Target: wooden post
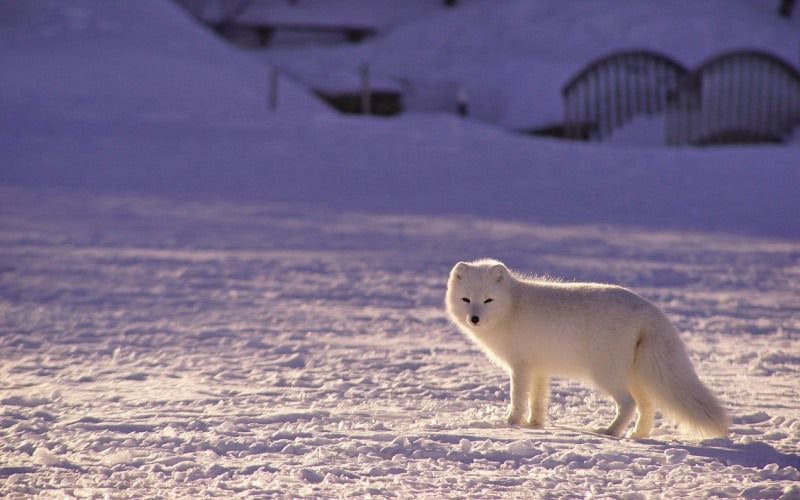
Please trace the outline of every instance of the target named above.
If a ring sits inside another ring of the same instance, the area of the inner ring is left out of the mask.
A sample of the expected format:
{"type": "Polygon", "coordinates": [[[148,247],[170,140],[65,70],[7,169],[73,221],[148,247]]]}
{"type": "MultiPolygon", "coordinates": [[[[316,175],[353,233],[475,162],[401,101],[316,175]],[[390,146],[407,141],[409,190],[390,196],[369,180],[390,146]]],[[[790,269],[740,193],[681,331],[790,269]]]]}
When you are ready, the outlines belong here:
{"type": "Polygon", "coordinates": [[[457,92],[457,111],[458,115],[462,117],[466,117],[469,113],[468,104],[468,94],[465,88],[459,84],[457,92]]]}
{"type": "Polygon", "coordinates": [[[365,63],[360,66],[361,86],[361,113],[367,115],[371,114],[371,96],[369,76],[369,65],[365,63]]]}
{"type": "Polygon", "coordinates": [[[269,102],[269,110],[273,111],[277,110],[278,102],[279,80],[280,75],[278,69],[274,67],[271,67],[269,75],[269,87],[268,94],[269,102]]]}

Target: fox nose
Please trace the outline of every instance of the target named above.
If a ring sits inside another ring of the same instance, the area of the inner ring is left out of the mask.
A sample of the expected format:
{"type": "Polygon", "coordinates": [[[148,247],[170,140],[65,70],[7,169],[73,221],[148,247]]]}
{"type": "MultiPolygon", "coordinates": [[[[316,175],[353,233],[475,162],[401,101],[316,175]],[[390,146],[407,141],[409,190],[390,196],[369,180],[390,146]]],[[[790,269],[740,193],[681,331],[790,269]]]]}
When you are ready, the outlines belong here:
{"type": "Polygon", "coordinates": [[[472,323],[476,325],[479,323],[480,319],[477,315],[474,315],[470,317],[471,324],[472,323]]]}

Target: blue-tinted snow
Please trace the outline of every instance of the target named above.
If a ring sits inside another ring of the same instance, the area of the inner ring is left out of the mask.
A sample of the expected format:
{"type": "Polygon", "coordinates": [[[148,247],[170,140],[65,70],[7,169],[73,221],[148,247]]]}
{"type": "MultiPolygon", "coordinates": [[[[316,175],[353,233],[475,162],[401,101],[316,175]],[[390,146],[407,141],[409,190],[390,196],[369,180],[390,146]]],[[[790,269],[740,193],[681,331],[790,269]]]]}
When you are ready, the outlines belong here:
{"type": "Polygon", "coordinates": [[[387,36],[358,48],[280,50],[266,59],[313,73],[329,66],[347,72],[362,54],[380,71],[397,68],[421,80],[466,79],[479,120],[440,114],[412,114],[396,119],[345,118],[331,112],[288,76],[281,79],[278,112],[266,112],[268,71],[261,56],[228,48],[168,1],[43,0],[0,2],[0,478],[0,495],[150,496],[386,496],[417,497],[562,496],[676,497],[694,495],[792,498],[800,494],[798,360],[800,276],[798,145],[669,150],[633,129],[603,144],[576,144],[517,136],[492,124],[545,123],[559,113],[558,86],[590,56],[645,41],[691,64],[731,44],[760,45],[792,59],[800,18],[778,20],[772,3],[713,1],[665,3],[572,2],[460,2],[463,6],[393,26],[387,36]],[[649,441],[607,439],[589,432],[612,416],[608,398],[575,381],[554,380],[549,427],[542,431],[506,427],[501,418],[507,398],[506,378],[448,324],[441,309],[445,274],[455,260],[495,256],[522,271],[626,284],[660,304],[680,328],[699,373],[731,409],[734,425],[728,439],[693,444],[663,419],[649,441]]]}

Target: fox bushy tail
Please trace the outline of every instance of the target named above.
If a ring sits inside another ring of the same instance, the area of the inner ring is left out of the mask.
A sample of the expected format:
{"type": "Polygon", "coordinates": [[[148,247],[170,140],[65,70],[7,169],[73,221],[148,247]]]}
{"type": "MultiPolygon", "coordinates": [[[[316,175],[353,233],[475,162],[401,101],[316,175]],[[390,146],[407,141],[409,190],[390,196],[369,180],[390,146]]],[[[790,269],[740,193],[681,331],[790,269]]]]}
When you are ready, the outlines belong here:
{"type": "Polygon", "coordinates": [[[663,314],[659,314],[652,321],[650,326],[642,331],[636,353],[634,364],[637,379],[647,394],[655,400],[657,406],[680,425],[701,438],[726,437],[730,423],[729,416],[716,397],[699,379],[675,328],[663,314]]]}

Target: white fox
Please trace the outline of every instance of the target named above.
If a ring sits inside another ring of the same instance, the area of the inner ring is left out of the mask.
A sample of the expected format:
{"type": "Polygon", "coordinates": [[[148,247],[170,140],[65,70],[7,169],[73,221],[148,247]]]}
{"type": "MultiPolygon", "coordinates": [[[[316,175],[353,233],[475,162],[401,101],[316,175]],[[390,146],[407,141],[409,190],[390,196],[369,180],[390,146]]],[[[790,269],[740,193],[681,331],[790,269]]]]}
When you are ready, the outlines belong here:
{"type": "Polygon", "coordinates": [[[637,411],[637,419],[630,437],[641,438],[649,436],[653,426],[655,403],[678,423],[691,428],[701,437],[719,437],[727,435],[729,418],[716,398],[698,378],[676,330],[664,314],[653,304],[628,289],[616,286],[588,283],[565,283],[540,279],[529,279],[513,274],[499,261],[487,259],[468,263],[459,261],[451,271],[446,296],[446,307],[452,321],[494,361],[510,373],[511,401],[506,417],[509,424],[524,424],[538,429],[544,425],[549,394],[549,375],[561,375],[587,379],[612,397],[616,404],[616,416],[610,426],[600,432],[620,437],[637,411]]]}

